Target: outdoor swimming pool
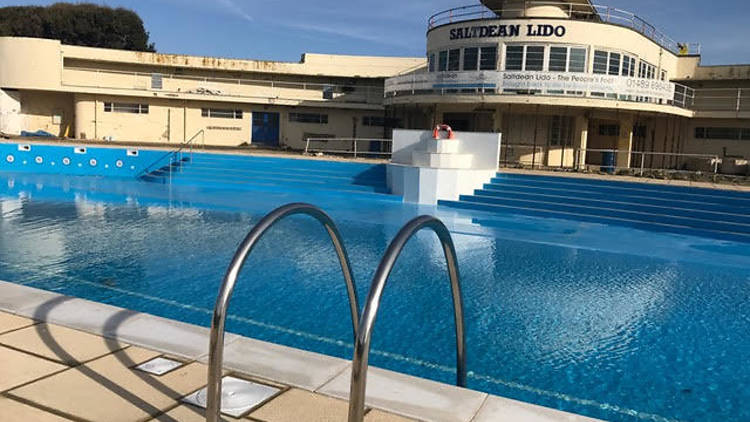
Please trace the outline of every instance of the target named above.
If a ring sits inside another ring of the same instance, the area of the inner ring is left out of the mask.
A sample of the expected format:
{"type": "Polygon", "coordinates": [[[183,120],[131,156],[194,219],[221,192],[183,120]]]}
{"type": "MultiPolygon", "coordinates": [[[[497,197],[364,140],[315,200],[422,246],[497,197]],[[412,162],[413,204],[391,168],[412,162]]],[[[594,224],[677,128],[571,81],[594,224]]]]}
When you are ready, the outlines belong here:
{"type": "MultiPolygon", "coordinates": [[[[443,219],[454,234],[462,277],[467,329],[468,384],[470,388],[614,421],[750,421],[750,388],[750,244],[560,220],[505,216],[316,193],[290,192],[242,192],[101,178],[0,174],[0,279],[15,282],[207,326],[219,284],[235,248],[253,224],[271,209],[288,202],[305,201],[320,206],[334,217],[349,250],[361,299],[365,296],[378,261],[393,236],[406,221],[419,214],[433,214],[443,219]]],[[[273,228],[250,257],[234,293],[228,323],[230,332],[345,358],[351,358],[351,327],[344,285],[336,257],[323,229],[307,217],[292,217],[273,228]]],[[[453,383],[455,354],[450,293],[440,247],[431,233],[420,233],[402,255],[387,287],[373,338],[372,365],[453,383]]]]}

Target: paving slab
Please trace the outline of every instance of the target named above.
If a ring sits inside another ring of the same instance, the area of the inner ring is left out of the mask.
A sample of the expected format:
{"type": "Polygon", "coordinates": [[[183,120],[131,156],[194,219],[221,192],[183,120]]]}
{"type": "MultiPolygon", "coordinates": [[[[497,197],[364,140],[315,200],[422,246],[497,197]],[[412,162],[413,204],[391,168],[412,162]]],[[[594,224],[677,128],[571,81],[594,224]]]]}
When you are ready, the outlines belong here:
{"type": "Polygon", "coordinates": [[[136,347],[131,347],[14,390],[9,393],[10,397],[18,397],[45,407],[58,409],[66,414],[90,421],[130,422],[147,420],[160,414],[174,406],[179,398],[203,386],[206,381],[206,367],[199,363],[193,363],[159,377],[154,376],[130,368],[159,355],[159,353],[136,347]]]}
{"type": "MultiPolygon", "coordinates": [[[[206,422],[205,410],[188,404],[181,404],[175,408],[151,420],[153,422],[206,422]]],[[[240,419],[233,418],[226,415],[222,415],[221,419],[223,422],[242,421],[246,422],[249,420],[244,418],[240,419]]]]}
{"type": "Polygon", "coordinates": [[[110,337],[116,335],[118,329],[124,322],[141,314],[137,312],[109,305],[76,298],[63,297],[53,300],[49,300],[45,302],[21,309],[17,313],[24,316],[33,317],[52,323],[110,337]]]}
{"type": "Polygon", "coordinates": [[[70,422],[71,420],[36,408],[5,397],[0,397],[0,413],[4,422],[70,422]]]}
{"type": "MultiPolygon", "coordinates": [[[[372,367],[368,371],[367,382],[366,405],[388,410],[401,415],[421,419],[425,419],[438,422],[470,422],[485,400],[488,394],[465,389],[378,368],[372,367]]],[[[348,400],[350,385],[351,369],[348,369],[317,391],[332,396],[348,400]]]]}
{"type": "Polygon", "coordinates": [[[480,410],[475,418],[472,422],[595,422],[599,420],[590,418],[584,416],[567,413],[553,409],[518,401],[496,396],[490,396],[480,410]]]}
{"type": "Polygon", "coordinates": [[[367,422],[415,422],[415,419],[411,419],[404,417],[381,411],[376,409],[373,409],[365,415],[364,421],[367,422]]]}
{"type": "Polygon", "coordinates": [[[0,334],[30,326],[36,323],[34,320],[4,312],[0,312],[0,334]]]}
{"type": "Polygon", "coordinates": [[[23,329],[0,335],[0,344],[41,356],[69,365],[73,365],[103,356],[128,346],[129,345],[80,331],[56,325],[38,324],[23,329]]]}
{"type": "MultiPolygon", "coordinates": [[[[350,365],[346,360],[253,339],[247,338],[240,338],[225,346],[223,367],[254,376],[309,390],[314,390],[322,386],[350,365]]],[[[200,360],[207,361],[207,356],[203,356],[200,360]]]]}
{"type": "MultiPolygon", "coordinates": [[[[203,356],[207,355],[210,329],[173,320],[140,313],[139,315],[128,319],[118,326],[115,335],[117,339],[131,344],[148,347],[193,360],[203,356]]],[[[228,333],[225,337],[225,347],[239,337],[228,333]]]]}
{"type": "Polygon", "coordinates": [[[0,281],[0,311],[4,311],[15,314],[20,310],[35,307],[50,301],[61,300],[61,298],[69,298],[59,294],[4,281],[0,281]]]}
{"type": "Polygon", "coordinates": [[[0,346],[0,391],[4,391],[20,385],[66,369],[67,366],[21,352],[0,346]]]}
{"type": "Polygon", "coordinates": [[[266,422],[296,422],[300,421],[315,422],[346,421],[348,412],[348,402],[338,399],[321,395],[298,389],[291,389],[269,402],[250,414],[251,419],[266,422]]]}

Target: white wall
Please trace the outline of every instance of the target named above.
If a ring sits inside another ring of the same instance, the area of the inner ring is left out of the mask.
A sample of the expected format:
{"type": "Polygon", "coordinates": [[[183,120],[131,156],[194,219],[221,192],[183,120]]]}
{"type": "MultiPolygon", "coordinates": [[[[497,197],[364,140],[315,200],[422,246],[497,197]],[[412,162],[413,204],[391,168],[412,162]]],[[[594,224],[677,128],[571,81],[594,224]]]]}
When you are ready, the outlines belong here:
{"type": "Polygon", "coordinates": [[[24,126],[23,117],[21,113],[21,96],[19,91],[8,91],[0,89],[0,132],[8,134],[19,134],[24,126]]]}

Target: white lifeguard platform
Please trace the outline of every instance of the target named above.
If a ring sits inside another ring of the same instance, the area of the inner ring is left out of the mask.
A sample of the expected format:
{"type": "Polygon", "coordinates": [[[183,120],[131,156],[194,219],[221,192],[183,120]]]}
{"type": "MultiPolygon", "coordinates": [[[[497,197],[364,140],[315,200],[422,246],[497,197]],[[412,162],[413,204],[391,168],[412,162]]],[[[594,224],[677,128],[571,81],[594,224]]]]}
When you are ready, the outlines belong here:
{"type": "Polygon", "coordinates": [[[436,204],[438,200],[457,200],[462,194],[472,194],[474,190],[482,187],[497,171],[500,154],[501,133],[455,132],[452,140],[443,136],[436,140],[432,131],[404,130],[394,130],[392,159],[387,169],[387,184],[392,193],[403,196],[405,202],[424,204],[436,204]]]}

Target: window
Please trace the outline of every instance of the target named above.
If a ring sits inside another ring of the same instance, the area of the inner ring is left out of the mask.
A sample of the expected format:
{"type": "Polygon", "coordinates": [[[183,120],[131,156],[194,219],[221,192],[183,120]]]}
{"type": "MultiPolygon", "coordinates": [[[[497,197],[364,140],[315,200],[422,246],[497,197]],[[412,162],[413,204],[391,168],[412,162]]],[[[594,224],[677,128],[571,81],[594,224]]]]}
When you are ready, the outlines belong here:
{"type": "Polygon", "coordinates": [[[610,53],[609,58],[608,74],[610,75],[619,76],[620,74],[621,55],[618,53],[610,53]]]}
{"type": "Polygon", "coordinates": [[[474,47],[464,49],[463,70],[466,71],[474,71],[478,69],[479,48],[475,47],[474,47]]]}
{"type": "Polygon", "coordinates": [[[608,60],[609,54],[605,51],[597,50],[594,53],[593,73],[598,74],[607,74],[608,60]]]}
{"type": "Polygon", "coordinates": [[[507,46],[506,49],[505,65],[505,69],[511,71],[518,71],[523,70],[523,64],[524,46],[507,46]]]}
{"type": "Polygon", "coordinates": [[[507,46],[506,51],[505,70],[543,71],[544,67],[544,60],[545,46],[507,46]]]}
{"type": "Polygon", "coordinates": [[[438,65],[438,70],[441,71],[447,71],[448,53],[447,51],[441,51],[439,52],[438,65]]]}
{"type": "Polygon", "coordinates": [[[448,71],[456,71],[460,70],[460,49],[452,49],[448,51],[448,71]]]}
{"type": "Polygon", "coordinates": [[[428,62],[429,63],[428,67],[428,71],[430,72],[434,72],[435,70],[435,54],[433,53],[429,55],[428,62]]]}
{"type": "Polygon", "coordinates": [[[525,71],[542,71],[544,67],[544,58],[545,46],[527,46],[526,48],[525,71]]]}
{"type": "Polygon", "coordinates": [[[224,109],[202,108],[201,113],[202,117],[213,118],[242,119],[243,117],[243,110],[224,109]]]}
{"type": "Polygon", "coordinates": [[[480,70],[497,70],[497,47],[482,47],[480,50],[480,70]]]}
{"type": "Polygon", "coordinates": [[[568,116],[553,116],[550,123],[550,146],[572,146],[572,136],[571,132],[573,124],[572,122],[573,118],[568,116]]]}
{"type": "Polygon", "coordinates": [[[641,61],[639,65],[639,69],[638,76],[639,78],[654,79],[656,70],[655,66],[652,65],[645,61],[641,61]]]}
{"type": "Polygon", "coordinates": [[[618,136],[620,131],[620,126],[617,124],[600,124],[599,127],[599,135],[602,136],[618,136]]]}
{"type": "Polygon", "coordinates": [[[622,65],[622,76],[632,77],[635,76],[635,58],[624,54],[622,65]]]}
{"type": "Polygon", "coordinates": [[[306,113],[289,113],[289,121],[292,122],[306,123],[327,124],[328,122],[328,114],[306,113]]]}
{"type": "Polygon", "coordinates": [[[586,72],[586,66],[587,50],[584,48],[570,48],[569,67],[568,72],[576,72],[581,73],[586,72]]]}
{"type": "Polygon", "coordinates": [[[123,113],[140,114],[149,114],[149,105],[147,104],[116,103],[108,102],[104,102],[104,111],[107,112],[123,113]]]}
{"type": "Polygon", "coordinates": [[[381,126],[379,127],[385,126],[385,118],[381,116],[363,116],[362,120],[362,124],[365,126],[381,126]]]}
{"type": "Polygon", "coordinates": [[[574,72],[581,73],[586,71],[586,48],[558,47],[551,47],[548,68],[550,72],[574,72]]]}
{"type": "Polygon", "coordinates": [[[695,129],[695,138],[700,139],[729,140],[750,140],[750,128],[724,127],[699,127],[695,129]]]}
{"type": "Polygon", "coordinates": [[[567,72],[568,56],[568,47],[551,47],[550,50],[549,67],[549,71],[554,72],[567,72]]]}
{"type": "Polygon", "coordinates": [[[163,88],[163,84],[162,75],[158,73],[153,73],[151,76],[151,89],[158,90],[164,89],[163,88]]]}

